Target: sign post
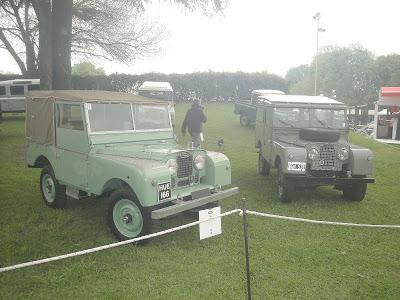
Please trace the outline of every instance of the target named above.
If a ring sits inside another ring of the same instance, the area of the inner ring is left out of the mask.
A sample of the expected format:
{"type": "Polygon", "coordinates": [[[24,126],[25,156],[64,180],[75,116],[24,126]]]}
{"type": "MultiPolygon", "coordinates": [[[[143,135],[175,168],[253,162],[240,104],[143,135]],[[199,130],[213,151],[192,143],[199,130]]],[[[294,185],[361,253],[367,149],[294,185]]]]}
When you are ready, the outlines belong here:
{"type": "Polygon", "coordinates": [[[247,285],[247,295],[248,300],[251,300],[251,288],[250,267],[249,257],[248,238],[248,232],[247,215],[245,198],[242,198],[242,210],[243,220],[244,240],[245,251],[246,265],[247,285]]]}

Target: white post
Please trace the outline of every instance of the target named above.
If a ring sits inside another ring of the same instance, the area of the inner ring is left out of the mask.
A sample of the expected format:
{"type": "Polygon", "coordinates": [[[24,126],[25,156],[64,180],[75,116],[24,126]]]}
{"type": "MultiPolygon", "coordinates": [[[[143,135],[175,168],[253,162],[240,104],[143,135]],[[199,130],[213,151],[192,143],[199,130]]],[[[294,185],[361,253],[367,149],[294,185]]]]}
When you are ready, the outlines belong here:
{"type": "Polygon", "coordinates": [[[377,139],[378,123],[378,112],[379,114],[378,106],[378,102],[375,102],[374,119],[374,127],[373,138],[376,139],[377,139]]]}

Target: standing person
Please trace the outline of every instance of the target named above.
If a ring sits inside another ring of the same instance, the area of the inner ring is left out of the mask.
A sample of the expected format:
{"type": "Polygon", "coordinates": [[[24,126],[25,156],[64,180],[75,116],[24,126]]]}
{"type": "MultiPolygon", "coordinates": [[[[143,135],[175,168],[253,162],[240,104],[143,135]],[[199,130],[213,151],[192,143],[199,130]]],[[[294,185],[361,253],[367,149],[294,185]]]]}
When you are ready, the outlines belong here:
{"type": "Polygon", "coordinates": [[[206,122],[207,119],[200,104],[200,100],[195,100],[191,108],[187,111],[181,130],[183,135],[185,135],[187,129],[192,138],[193,147],[200,147],[202,139],[202,124],[206,122]]]}

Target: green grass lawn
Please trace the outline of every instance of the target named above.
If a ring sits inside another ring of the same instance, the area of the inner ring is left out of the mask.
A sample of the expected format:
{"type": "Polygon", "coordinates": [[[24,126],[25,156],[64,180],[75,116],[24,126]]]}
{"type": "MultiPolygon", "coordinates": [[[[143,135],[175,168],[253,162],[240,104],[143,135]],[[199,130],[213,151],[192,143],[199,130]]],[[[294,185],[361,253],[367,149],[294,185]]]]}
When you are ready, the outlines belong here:
{"type": "MultiPolygon", "coordinates": [[[[145,247],[129,245],[93,254],[0,274],[0,299],[27,298],[113,298],[162,299],[243,299],[246,293],[245,270],[241,219],[236,215],[223,218],[223,235],[199,242],[198,229],[194,227],[154,239],[145,247]]],[[[249,221],[252,288],[254,299],[400,299],[400,230],[339,227],[299,223],[249,216],[249,221]]],[[[274,183],[277,172],[273,171],[268,178],[257,174],[257,154],[254,147],[254,129],[241,127],[232,105],[207,104],[205,110],[209,120],[205,127],[205,149],[218,150],[217,139],[224,138],[225,144],[224,153],[231,159],[233,186],[239,186],[242,192],[237,196],[224,200],[222,204],[223,212],[240,206],[240,197],[246,197],[248,209],[284,215],[334,221],[380,224],[400,224],[400,149],[384,145],[356,135],[351,136],[352,142],[370,148],[375,154],[375,184],[370,185],[365,200],[359,203],[344,202],[340,193],[329,187],[321,187],[314,191],[299,193],[291,204],[283,204],[278,201],[274,183]]],[[[24,158],[24,116],[6,116],[0,127],[0,265],[4,266],[66,253],[114,242],[114,238],[106,224],[107,199],[70,200],[65,210],[54,210],[45,206],[40,195],[38,183],[40,170],[26,168],[24,158]]],[[[183,215],[154,223],[154,232],[193,221],[183,215]]],[[[177,106],[177,127],[182,120],[187,106],[177,106]]],[[[185,144],[189,142],[188,136],[179,140],[185,144]]]]}

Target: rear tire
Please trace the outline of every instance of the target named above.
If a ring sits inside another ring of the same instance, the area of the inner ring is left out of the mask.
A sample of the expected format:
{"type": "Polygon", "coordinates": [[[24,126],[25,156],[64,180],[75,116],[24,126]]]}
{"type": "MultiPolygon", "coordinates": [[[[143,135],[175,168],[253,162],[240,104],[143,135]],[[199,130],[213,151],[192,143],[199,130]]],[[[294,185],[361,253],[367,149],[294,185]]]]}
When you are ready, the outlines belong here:
{"type": "Polygon", "coordinates": [[[287,203],[291,202],[291,198],[293,190],[288,184],[283,171],[281,163],[278,164],[277,184],[277,189],[279,200],[283,203],[287,203]]]}
{"type": "Polygon", "coordinates": [[[363,200],[366,194],[367,188],[367,184],[365,183],[357,183],[343,189],[343,196],[346,200],[354,202],[359,202],[363,200]]]}
{"type": "Polygon", "coordinates": [[[50,165],[47,165],[42,168],[40,179],[40,189],[42,197],[46,205],[53,208],[64,208],[66,204],[67,198],[65,191],[65,186],[58,183],[57,179],[55,177],[53,169],[50,165]]]}
{"type": "Polygon", "coordinates": [[[249,120],[247,116],[245,115],[240,115],[240,122],[241,126],[246,127],[249,125],[249,120]]]}
{"type": "MultiPolygon", "coordinates": [[[[110,229],[118,240],[122,241],[149,234],[151,231],[151,214],[149,209],[142,207],[140,203],[132,191],[125,188],[114,191],[110,196],[110,203],[108,211],[108,221],[110,229]]],[[[150,241],[146,240],[139,241],[135,244],[143,245],[150,241]]]]}
{"type": "Polygon", "coordinates": [[[258,166],[258,170],[259,174],[260,174],[264,176],[269,175],[270,171],[270,166],[269,164],[262,155],[262,149],[259,150],[258,166]]]}

